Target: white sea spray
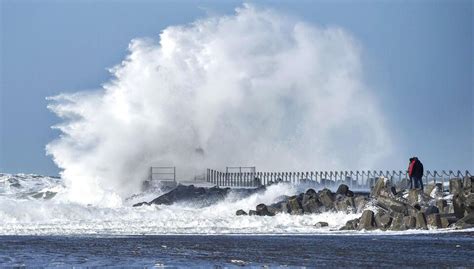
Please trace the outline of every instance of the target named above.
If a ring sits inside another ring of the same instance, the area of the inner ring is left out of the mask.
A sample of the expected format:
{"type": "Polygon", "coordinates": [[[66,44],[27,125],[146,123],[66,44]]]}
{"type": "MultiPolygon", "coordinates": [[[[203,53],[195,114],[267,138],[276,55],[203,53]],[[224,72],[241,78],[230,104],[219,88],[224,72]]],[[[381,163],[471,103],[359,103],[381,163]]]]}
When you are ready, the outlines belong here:
{"type": "Polygon", "coordinates": [[[392,150],[392,140],[374,93],[365,83],[361,55],[362,47],[348,32],[337,26],[316,26],[274,11],[243,4],[234,15],[208,17],[186,25],[171,26],[163,30],[158,39],[148,38],[133,39],[129,47],[130,53],[122,63],[111,69],[113,78],[96,91],[51,96],[49,108],[63,121],[55,126],[62,132],[61,136],[47,145],[47,151],[61,169],[70,201],[113,207],[120,206],[124,198],[140,191],[142,181],[147,178],[150,166],[176,166],[178,179],[188,179],[208,168],[221,168],[231,165],[257,166],[259,170],[282,170],[353,169],[372,168],[392,150]]]}

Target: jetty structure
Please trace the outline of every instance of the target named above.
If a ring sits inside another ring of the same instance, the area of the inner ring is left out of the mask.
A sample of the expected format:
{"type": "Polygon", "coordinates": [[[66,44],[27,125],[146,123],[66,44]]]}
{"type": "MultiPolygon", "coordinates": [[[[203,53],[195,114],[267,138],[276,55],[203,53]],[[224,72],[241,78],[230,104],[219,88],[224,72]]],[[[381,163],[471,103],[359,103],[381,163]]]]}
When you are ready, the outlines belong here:
{"type": "MultiPolygon", "coordinates": [[[[206,207],[224,199],[231,193],[244,197],[265,191],[267,186],[275,184],[304,184],[305,191],[293,196],[283,196],[272,204],[259,204],[252,208],[241,208],[234,213],[238,216],[254,216],[271,217],[281,214],[299,215],[329,212],[360,213],[360,217],[348,221],[340,230],[382,230],[401,231],[411,229],[465,229],[474,227],[474,178],[468,170],[463,173],[456,171],[426,172],[424,177],[425,187],[421,189],[411,189],[405,172],[378,172],[374,171],[360,172],[356,171],[338,172],[257,172],[255,168],[250,172],[241,172],[242,168],[235,172],[230,172],[231,168],[224,172],[208,169],[205,178],[205,182],[212,183],[212,187],[202,187],[191,185],[179,185],[149,202],[145,201],[132,206],[157,205],[170,205],[175,203],[184,202],[200,207],[206,207]],[[345,175],[355,175],[356,179],[345,175]],[[362,175],[360,180],[357,175],[362,175]]],[[[329,225],[325,222],[314,223],[316,228],[322,228],[329,225]]],[[[175,173],[173,179],[176,184],[175,173]]]]}
{"type": "MultiPolygon", "coordinates": [[[[265,191],[268,185],[279,184],[300,185],[304,187],[305,191],[292,196],[283,196],[272,204],[259,204],[252,208],[241,208],[234,213],[238,216],[254,216],[271,217],[281,214],[300,215],[330,212],[359,213],[360,217],[348,221],[340,230],[382,230],[401,231],[409,229],[461,229],[474,228],[474,178],[469,171],[462,172],[444,171],[426,171],[423,179],[425,186],[421,189],[411,188],[405,171],[392,172],[372,171],[310,172],[258,172],[254,167],[240,168],[233,167],[222,172],[208,168],[203,181],[209,183],[212,187],[178,184],[176,180],[176,168],[166,168],[174,172],[163,172],[156,175],[166,175],[164,182],[174,182],[177,186],[149,202],[145,201],[132,206],[157,205],[170,205],[175,203],[184,202],[203,207],[209,206],[223,200],[231,193],[244,197],[265,191]]],[[[313,224],[318,228],[326,227],[329,223],[320,222],[313,224]]]]}
{"type": "MultiPolygon", "coordinates": [[[[260,171],[254,166],[228,166],[221,170],[208,168],[204,172],[194,176],[193,178],[185,180],[178,180],[176,175],[177,167],[170,166],[166,167],[162,166],[155,166],[150,167],[149,178],[144,182],[145,186],[154,186],[158,185],[168,187],[174,187],[180,184],[187,185],[206,186],[211,187],[211,186],[235,188],[256,188],[280,182],[285,182],[293,184],[307,184],[316,187],[329,188],[336,189],[340,184],[344,184],[353,190],[364,191],[369,192],[375,185],[379,178],[384,178],[388,180],[393,184],[409,183],[408,171],[404,170],[388,170],[384,171],[380,170],[318,171],[260,171]]],[[[424,185],[441,183],[442,190],[446,190],[449,185],[449,181],[454,178],[472,177],[471,171],[435,170],[426,170],[422,178],[424,185]]]]}

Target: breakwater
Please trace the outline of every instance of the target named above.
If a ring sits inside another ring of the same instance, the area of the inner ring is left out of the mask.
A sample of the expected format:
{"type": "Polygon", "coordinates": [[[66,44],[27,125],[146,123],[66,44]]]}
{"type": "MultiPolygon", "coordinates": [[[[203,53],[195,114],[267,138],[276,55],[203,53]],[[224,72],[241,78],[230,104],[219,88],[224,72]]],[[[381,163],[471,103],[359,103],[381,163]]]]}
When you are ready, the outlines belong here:
{"type": "MultiPolygon", "coordinates": [[[[465,229],[474,227],[474,177],[454,178],[449,181],[449,191],[443,191],[442,183],[429,184],[423,189],[408,189],[404,183],[395,185],[387,179],[381,177],[376,182],[369,195],[353,193],[346,184],[341,184],[335,193],[326,188],[317,192],[313,189],[309,189],[305,192],[291,197],[284,197],[278,202],[271,205],[260,204],[252,211],[237,210],[236,215],[243,215],[274,216],[280,213],[287,213],[293,215],[320,213],[331,211],[339,211],[347,213],[363,213],[360,217],[348,221],[340,230],[375,230],[373,229],[400,231],[410,229],[437,229],[446,228],[465,229]]],[[[328,226],[326,222],[317,222],[316,226],[321,227],[328,226]]]]}
{"type": "MultiPolygon", "coordinates": [[[[244,216],[248,215],[273,217],[279,214],[287,214],[295,216],[331,212],[341,212],[347,214],[362,214],[358,217],[350,220],[339,230],[387,230],[400,231],[410,229],[440,229],[445,228],[462,229],[474,227],[474,176],[450,179],[448,189],[444,190],[442,183],[428,183],[424,189],[409,189],[406,181],[401,181],[395,184],[383,176],[377,179],[370,193],[353,192],[347,184],[340,184],[335,192],[327,188],[323,188],[318,191],[312,188],[292,196],[282,196],[275,202],[271,204],[258,203],[254,208],[241,208],[234,213],[238,216],[244,216]]],[[[168,205],[185,202],[196,205],[209,206],[225,199],[231,192],[232,188],[207,188],[181,185],[176,188],[149,202],[137,203],[133,206],[152,205],[168,205]]],[[[258,188],[238,190],[239,195],[246,196],[265,191],[266,187],[262,186],[258,188]]],[[[328,223],[322,221],[314,224],[317,228],[327,227],[328,223]]],[[[283,182],[273,184],[282,184],[290,186],[291,184],[283,182]]]]}

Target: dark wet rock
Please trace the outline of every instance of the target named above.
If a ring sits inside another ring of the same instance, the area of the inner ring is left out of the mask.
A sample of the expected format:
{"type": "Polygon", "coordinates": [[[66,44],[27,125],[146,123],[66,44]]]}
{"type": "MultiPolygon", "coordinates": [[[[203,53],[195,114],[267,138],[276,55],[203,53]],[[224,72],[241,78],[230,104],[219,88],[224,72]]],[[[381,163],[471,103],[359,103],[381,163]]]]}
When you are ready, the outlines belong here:
{"type": "Polygon", "coordinates": [[[138,207],[146,205],[148,205],[146,206],[151,205],[147,202],[139,202],[141,203],[137,203],[132,206],[134,207],[138,207]]]}
{"type": "Polygon", "coordinates": [[[419,203],[415,204],[411,207],[408,208],[408,215],[416,217],[418,213],[422,211],[422,208],[419,203]]]}
{"type": "Polygon", "coordinates": [[[386,187],[386,181],[382,178],[378,178],[373,188],[371,193],[371,197],[377,197],[384,192],[384,190],[386,187]]]}
{"type": "Polygon", "coordinates": [[[436,185],[433,183],[429,183],[425,185],[424,188],[424,193],[429,196],[430,196],[431,192],[435,189],[436,185]]]}
{"type": "MultiPolygon", "coordinates": [[[[471,220],[474,207],[474,194],[470,193],[466,194],[466,190],[456,191],[459,185],[457,181],[451,182],[451,190],[457,194],[444,197],[441,191],[437,192],[437,188],[441,189],[441,185],[437,184],[425,187],[429,190],[425,192],[418,190],[412,190],[397,192],[388,180],[382,178],[377,180],[369,198],[367,193],[353,192],[343,183],[335,194],[326,188],[317,192],[313,189],[309,189],[305,192],[290,197],[286,196],[279,197],[276,203],[270,205],[260,204],[256,206],[256,210],[249,210],[248,215],[271,216],[282,213],[288,213],[295,215],[320,213],[330,211],[335,211],[351,213],[358,212],[363,212],[361,217],[347,222],[340,230],[370,230],[375,229],[400,231],[415,228],[419,229],[452,227],[463,228],[472,226],[471,220]],[[364,210],[367,203],[378,208],[375,215],[373,210],[364,210]]],[[[199,205],[208,205],[224,199],[231,191],[243,197],[257,192],[265,188],[238,190],[232,190],[228,188],[197,188],[193,186],[185,186],[181,185],[171,191],[153,200],[152,204],[172,204],[176,202],[188,202],[199,205]]],[[[246,215],[245,210],[238,210],[235,215],[246,215]]],[[[133,206],[147,205],[151,203],[143,202],[133,206]]],[[[321,222],[315,225],[324,227],[321,222]]],[[[469,184],[463,183],[462,187],[469,184]]]]}
{"type": "Polygon", "coordinates": [[[467,229],[465,228],[470,228],[474,227],[474,214],[471,213],[460,219],[455,223],[455,227],[458,228],[467,229]]]}
{"type": "Polygon", "coordinates": [[[463,193],[463,183],[461,179],[459,178],[454,178],[449,180],[449,192],[454,195],[458,195],[463,193]]]}
{"type": "Polygon", "coordinates": [[[426,216],[428,216],[432,214],[437,214],[441,212],[439,211],[438,207],[434,206],[428,206],[425,210],[425,212],[424,212],[426,216]]]}
{"type": "Polygon", "coordinates": [[[368,203],[368,199],[366,197],[360,196],[358,196],[354,198],[355,207],[357,212],[362,212],[363,210],[367,204],[368,203]]]}
{"type": "Polygon", "coordinates": [[[304,213],[319,213],[320,209],[321,203],[319,202],[318,195],[314,189],[308,189],[304,195],[301,204],[304,213]]]}
{"type": "Polygon", "coordinates": [[[357,210],[355,206],[354,198],[352,197],[347,197],[343,196],[345,197],[341,197],[334,202],[336,210],[348,213],[355,213],[357,210]]]}
{"type": "Polygon", "coordinates": [[[322,204],[319,201],[316,197],[311,197],[311,198],[304,200],[302,206],[304,213],[319,213],[321,212],[320,208],[322,204]]]}
{"type": "Polygon", "coordinates": [[[459,220],[454,213],[441,213],[440,216],[443,220],[444,217],[448,222],[449,223],[448,226],[455,223],[459,220]]]}
{"type": "Polygon", "coordinates": [[[448,228],[450,224],[448,218],[444,217],[440,217],[441,227],[442,228],[448,228]]]}
{"type": "Polygon", "coordinates": [[[427,226],[431,228],[437,228],[435,229],[442,228],[441,218],[439,214],[437,213],[433,214],[431,214],[426,216],[427,226]]]}
{"type": "Polygon", "coordinates": [[[471,177],[465,176],[463,180],[463,186],[464,192],[466,195],[469,194],[474,193],[474,176],[469,176],[471,177]]]}
{"type": "Polygon", "coordinates": [[[282,204],[281,202],[281,207],[280,207],[283,213],[290,213],[290,210],[288,202],[283,202],[282,204]]]}
{"type": "Polygon", "coordinates": [[[406,216],[403,218],[403,222],[407,230],[408,229],[415,229],[416,227],[416,218],[413,216],[406,216]]]}
{"type": "Polygon", "coordinates": [[[448,213],[449,208],[448,207],[447,201],[444,199],[440,199],[436,201],[436,205],[440,212],[438,213],[448,213]]]}
{"type": "Polygon", "coordinates": [[[346,196],[347,192],[349,191],[349,187],[345,184],[341,184],[340,186],[339,184],[338,190],[337,188],[336,194],[340,194],[346,196]]]}
{"type": "Polygon", "coordinates": [[[374,212],[370,210],[365,210],[360,218],[359,224],[357,228],[359,230],[363,230],[363,229],[367,230],[371,230],[375,228],[375,225],[374,212]]]}
{"type": "MultiPolygon", "coordinates": [[[[351,213],[357,212],[357,205],[361,209],[366,205],[367,199],[363,193],[351,193],[347,190],[346,194],[350,194],[351,197],[341,194],[332,193],[329,189],[324,189],[317,192],[313,189],[309,189],[305,192],[291,197],[285,197],[283,196],[278,199],[284,199],[268,207],[269,212],[274,214],[283,213],[289,213],[293,215],[310,214],[319,213],[336,210],[351,213]],[[357,198],[358,205],[356,202],[357,198]]],[[[345,191],[343,186],[341,190],[345,191]]]]}
{"type": "Polygon", "coordinates": [[[397,196],[398,194],[398,193],[395,187],[393,186],[391,186],[389,190],[390,190],[389,194],[391,194],[391,196],[397,196]]]}
{"type": "MultiPolygon", "coordinates": [[[[196,187],[192,185],[187,186],[183,185],[178,185],[177,187],[166,193],[156,198],[150,202],[145,204],[170,205],[179,202],[184,202],[191,203],[198,206],[208,206],[224,199],[231,192],[242,197],[246,197],[252,194],[260,192],[266,189],[263,187],[252,189],[235,189],[214,187],[210,188],[196,187]]],[[[140,203],[133,205],[136,206],[140,204],[143,205],[146,203],[140,203]]]]}
{"type": "Polygon", "coordinates": [[[299,215],[303,214],[303,210],[301,206],[300,202],[298,198],[298,196],[293,196],[288,199],[288,206],[290,210],[290,214],[295,215],[299,215]]]}
{"type": "Polygon", "coordinates": [[[423,212],[419,212],[416,217],[416,228],[419,229],[424,229],[424,230],[428,229],[427,226],[426,218],[424,213],[423,212]]]}
{"type": "Polygon", "coordinates": [[[267,206],[267,209],[269,213],[273,216],[280,213],[283,213],[283,209],[282,211],[281,207],[279,207],[267,206]]]}
{"type": "Polygon", "coordinates": [[[395,213],[391,223],[390,230],[397,231],[401,231],[406,230],[406,227],[404,221],[404,215],[400,213],[395,213]]]}
{"type": "Polygon", "coordinates": [[[465,215],[469,214],[474,212],[474,193],[471,193],[466,196],[465,197],[464,201],[465,207],[465,215]]]}
{"type": "Polygon", "coordinates": [[[410,189],[408,193],[408,200],[409,204],[413,205],[419,203],[420,203],[423,201],[422,198],[422,194],[423,192],[419,189],[410,189]]]}
{"type": "Polygon", "coordinates": [[[435,186],[434,192],[432,191],[433,192],[429,195],[433,198],[438,198],[438,199],[443,197],[443,184],[441,183],[436,183],[435,186]]]}
{"type": "Polygon", "coordinates": [[[186,186],[184,185],[179,185],[169,192],[158,197],[150,202],[150,204],[165,205],[170,205],[177,202],[186,201],[204,201],[208,198],[213,202],[219,198],[222,198],[227,195],[230,190],[229,188],[212,188],[208,189],[208,193],[206,190],[205,188],[198,188],[193,185],[186,186]],[[209,194],[207,196],[206,192],[209,194]]]}
{"type": "Polygon", "coordinates": [[[319,222],[314,225],[314,226],[318,228],[327,227],[328,225],[328,223],[326,222],[319,222]]]}
{"type": "Polygon", "coordinates": [[[270,212],[268,209],[268,207],[264,204],[260,204],[256,206],[256,209],[257,215],[262,216],[274,216],[275,214],[270,212]]]}
{"type": "Polygon", "coordinates": [[[275,213],[290,213],[290,209],[288,204],[287,199],[284,200],[271,205],[270,207],[273,208],[275,208],[275,213]]]}
{"type": "Polygon", "coordinates": [[[375,219],[376,227],[382,229],[386,229],[390,226],[392,219],[390,215],[386,213],[379,213],[375,215],[375,219]]]}
{"type": "Polygon", "coordinates": [[[347,206],[347,212],[350,213],[356,213],[357,211],[355,204],[354,198],[352,197],[346,197],[344,200],[347,206]]]}
{"type": "Polygon", "coordinates": [[[408,215],[408,205],[405,203],[401,201],[396,200],[396,199],[380,195],[377,199],[376,201],[377,205],[383,208],[384,209],[392,212],[401,213],[404,215],[408,215]]]}
{"type": "Polygon", "coordinates": [[[237,210],[236,213],[237,216],[246,215],[248,214],[243,210],[241,209],[239,210],[237,210]]]}
{"type": "Polygon", "coordinates": [[[461,219],[464,215],[466,207],[465,206],[463,196],[462,194],[455,194],[454,193],[452,202],[454,214],[455,214],[457,218],[461,219]]]}
{"type": "Polygon", "coordinates": [[[447,213],[450,214],[454,214],[454,207],[452,203],[452,198],[451,200],[451,204],[448,204],[448,208],[447,213]]]}
{"type": "Polygon", "coordinates": [[[442,183],[435,183],[437,184],[430,183],[425,187],[424,192],[425,197],[434,198],[442,198],[443,196],[443,188],[442,183]]]}
{"type": "Polygon", "coordinates": [[[323,206],[327,209],[332,209],[334,208],[334,204],[335,196],[329,189],[326,188],[318,192],[319,200],[323,206]]]}
{"type": "Polygon", "coordinates": [[[359,218],[358,218],[351,220],[347,221],[345,225],[344,226],[339,229],[341,230],[354,230],[358,229],[359,223],[359,218]]]}
{"type": "Polygon", "coordinates": [[[312,188],[308,189],[305,193],[305,197],[306,196],[309,198],[313,197],[317,197],[317,192],[313,189],[312,188]]]}

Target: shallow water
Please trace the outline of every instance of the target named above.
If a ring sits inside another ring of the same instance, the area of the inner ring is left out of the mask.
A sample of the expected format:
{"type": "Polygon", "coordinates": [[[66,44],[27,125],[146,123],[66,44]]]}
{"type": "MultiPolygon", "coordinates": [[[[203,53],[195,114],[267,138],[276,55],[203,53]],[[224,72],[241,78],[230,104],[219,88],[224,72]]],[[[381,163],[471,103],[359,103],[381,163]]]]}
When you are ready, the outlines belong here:
{"type": "Polygon", "coordinates": [[[474,252],[474,231],[465,233],[420,234],[412,235],[322,235],[280,236],[226,235],[138,236],[102,237],[84,236],[0,236],[0,261],[2,266],[45,266],[50,267],[79,266],[123,266],[156,267],[221,267],[225,268],[242,266],[255,267],[267,266],[272,267],[399,267],[413,266],[420,267],[472,267],[474,252]]]}

